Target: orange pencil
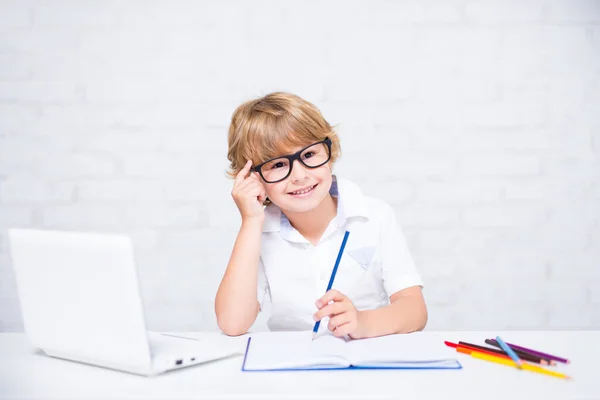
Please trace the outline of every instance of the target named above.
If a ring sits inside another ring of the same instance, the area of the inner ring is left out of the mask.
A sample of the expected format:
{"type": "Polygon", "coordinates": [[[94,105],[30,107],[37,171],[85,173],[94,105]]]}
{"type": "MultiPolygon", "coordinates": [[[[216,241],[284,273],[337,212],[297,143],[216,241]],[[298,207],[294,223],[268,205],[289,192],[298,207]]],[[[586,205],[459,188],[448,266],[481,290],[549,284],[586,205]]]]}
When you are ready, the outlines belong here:
{"type": "MultiPolygon", "coordinates": [[[[470,343],[463,342],[459,342],[458,344],[446,341],[445,340],[445,344],[450,347],[455,348],[461,347],[475,351],[481,352],[487,354],[502,357],[506,357],[511,358],[503,350],[491,348],[487,348],[483,346],[474,345],[470,343]]],[[[529,361],[534,363],[538,363],[543,365],[547,365],[548,361],[535,356],[527,355],[523,355],[523,360],[529,361]]]]}
{"type": "Polygon", "coordinates": [[[511,359],[508,356],[491,352],[489,352],[481,350],[477,350],[463,346],[460,345],[456,347],[457,352],[459,352],[465,354],[471,355],[471,353],[475,351],[478,352],[492,356],[497,357],[508,359],[511,359]]]}
{"type": "Polygon", "coordinates": [[[487,351],[473,348],[468,346],[462,345],[457,345],[453,343],[449,342],[445,342],[448,346],[456,348],[456,351],[461,353],[470,355],[472,351],[477,351],[486,354],[490,355],[504,358],[508,358],[510,359],[508,356],[490,351],[487,351]]]}

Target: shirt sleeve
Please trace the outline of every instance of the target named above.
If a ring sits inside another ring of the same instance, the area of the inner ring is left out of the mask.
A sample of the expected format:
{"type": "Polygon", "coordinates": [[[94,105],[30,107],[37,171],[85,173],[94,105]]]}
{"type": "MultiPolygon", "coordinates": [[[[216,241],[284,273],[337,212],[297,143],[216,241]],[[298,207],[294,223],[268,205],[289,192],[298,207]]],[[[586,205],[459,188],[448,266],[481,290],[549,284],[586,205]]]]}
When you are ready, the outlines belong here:
{"type": "Polygon", "coordinates": [[[257,287],[257,299],[259,303],[260,307],[260,311],[262,311],[263,307],[264,300],[266,296],[269,292],[269,287],[268,282],[265,271],[264,265],[262,261],[262,256],[259,260],[258,272],[257,287]]]}
{"type": "Polygon", "coordinates": [[[424,287],[421,277],[416,268],[414,262],[407,245],[405,237],[397,221],[393,208],[389,205],[385,203],[382,214],[381,237],[381,263],[383,284],[388,297],[401,290],[409,287],[416,286],[424,287]]]}

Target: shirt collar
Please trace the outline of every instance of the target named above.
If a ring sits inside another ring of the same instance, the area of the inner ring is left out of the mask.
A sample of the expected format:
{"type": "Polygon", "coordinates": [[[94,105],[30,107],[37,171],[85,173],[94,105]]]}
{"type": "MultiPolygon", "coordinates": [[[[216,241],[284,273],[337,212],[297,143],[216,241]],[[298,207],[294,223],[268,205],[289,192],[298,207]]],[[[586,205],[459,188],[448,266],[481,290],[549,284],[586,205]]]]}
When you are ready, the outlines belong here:
{"type": "MultiPolygon", "coordinates": [[[[337,214],[335,218],[336,224],[340,227],[344,225],[348,219],[357,217],[370,218],[367,201],[359,187],[352,182],[342,179],[338,179],[334,174],[330,191],[331,195],[338,198],[337,214]]],[[[263,225],[262,232],[275,232],[292,230],[293,228],[285,215],[278,206],[272,203],[265,208],[265,218],[263,225]]]]}

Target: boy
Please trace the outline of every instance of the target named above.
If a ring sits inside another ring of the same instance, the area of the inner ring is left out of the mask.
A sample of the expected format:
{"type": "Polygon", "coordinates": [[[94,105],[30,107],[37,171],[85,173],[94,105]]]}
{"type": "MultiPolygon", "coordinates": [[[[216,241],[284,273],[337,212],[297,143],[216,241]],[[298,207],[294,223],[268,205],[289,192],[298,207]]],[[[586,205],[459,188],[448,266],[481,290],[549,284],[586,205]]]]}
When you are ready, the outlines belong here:
{"type": "Polygon", "coordinates": [[[233,114],[229,132],[230,177],[235,177],[232,196],[241,214],[242,223],[225,273],[216,295],[215,310],[219,327],[227,335],[245,334],[254,322],[268,293],[271,300],[273,313],[268,322],[270,330],[311,330],[316,320],[328,318],[327,328],[338,338],[346,335],[354,339],[422,330],[427,322],[427,311],[421,290],[422,283],[406,245],[404,237],[396,222],[393,209],[384,202],[364,196],[356,185],[332,175],[332,166],[340,154],[339,137],[314,105],[293,94],[278,92],[241,104],[233,114]],[[350,233],[331,291],[325,292],[345,231],[350,233]]]}

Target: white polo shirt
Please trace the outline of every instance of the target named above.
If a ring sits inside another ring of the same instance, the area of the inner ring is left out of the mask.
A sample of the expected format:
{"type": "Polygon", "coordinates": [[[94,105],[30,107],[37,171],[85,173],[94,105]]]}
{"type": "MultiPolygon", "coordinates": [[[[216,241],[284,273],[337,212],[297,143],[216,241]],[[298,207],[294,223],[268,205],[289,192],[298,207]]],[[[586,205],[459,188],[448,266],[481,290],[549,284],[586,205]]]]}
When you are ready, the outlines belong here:
{"type": "Polygon", "coordinates": [[[404,236],[397,222],[393,208],[383,201],[364,196],[358,186],[346,180],[338,179],[334,176],[330,194],[338,198],[337,215],[329,224],[318,244],[314,246],[299,233],[274,203],[266,207],[261,239],[261,253],[259,265],[257,297],[262,309],[265,296],[269,295],[272,305],[272,315],[267,323],[270,330],[311,330],[314,325],[313,315],[317,310],[315,303],[325,292],[346,230],[350,232],[332,287],[349,297],[358,310],[374,309],[389,304],[389,297],[400,290],[414,286],[423,286],[422,280],[416,269],[404,236]]]}

